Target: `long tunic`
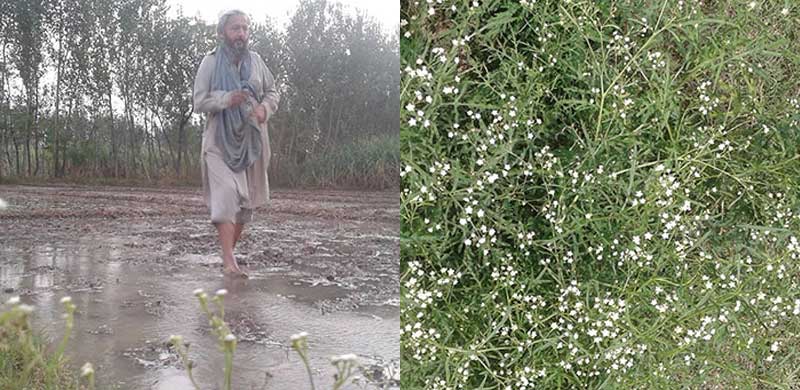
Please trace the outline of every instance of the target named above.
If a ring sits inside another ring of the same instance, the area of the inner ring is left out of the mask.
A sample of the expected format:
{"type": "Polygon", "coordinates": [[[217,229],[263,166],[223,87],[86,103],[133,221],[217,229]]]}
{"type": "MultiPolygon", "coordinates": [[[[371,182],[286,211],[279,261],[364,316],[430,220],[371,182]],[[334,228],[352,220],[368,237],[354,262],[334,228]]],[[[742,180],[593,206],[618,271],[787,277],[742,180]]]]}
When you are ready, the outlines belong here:
{"type": "Polygon", "coordinates": [[[212,223],[246,223],[250,221],[253,209],[266,203],[269,199],[269,186],[267,172],[271,155],[267,123],[269,118],[277,111],[279,99],[273,76],[259,55],[251,51],[252,63],[250,81],[256,88],[262,90],[256,92],[263,95],[262,103],[257,103],[253,99],[252,104],[260,104],[266,109],[267,120],[259,124],[262,146],[261,157],[242,172],[235,173],[225,164],[221,150],[216,146],[217,114],[231,105],[230,101],[234,91],[211,90],[211,80],[216,67],[215,53],[207,54],[202,61],[196,75],[193,95],[194,111],[198,113],[206,113],[206,124],[202,139],[201,166],[204,200],[210,211],[212,223]]]}

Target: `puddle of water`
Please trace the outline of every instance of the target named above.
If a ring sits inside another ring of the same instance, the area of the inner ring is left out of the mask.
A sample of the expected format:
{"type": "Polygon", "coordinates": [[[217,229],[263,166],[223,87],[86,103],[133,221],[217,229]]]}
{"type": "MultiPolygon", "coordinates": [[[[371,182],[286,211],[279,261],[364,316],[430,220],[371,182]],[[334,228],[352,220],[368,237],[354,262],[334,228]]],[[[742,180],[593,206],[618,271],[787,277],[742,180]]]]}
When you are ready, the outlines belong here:
{"type": "Polygon", "coordinates": [[[180,334],[191,344],[190,356],[195,362],[194,376],[203,388],[218,388],[222,386],[223,356],[211,334],[208,321],[191,291],[199,287],[210,293],[226,288],[226,320],[240,340],[234,359],[234,387],[244,389],[309,389],[306,373],[298,357],[287,348],[290,335],[303,331],[308,332],[312,368],[316,370],[315,382],[318,388],[331,388],[334,371],[329,362],[329,356],[348,353],[388,362],[399,359],[399,308],[391,304],[366,306],[356,311],[323,312],[314,305],[319,301],[345,299],[354,291],[352,287],[324,279],[304,279],[271,269],[258,269],[249,280],[223,278],[219,272],[217,259],[212,256],[186,256],[168,264],[118,261],[119,249],[102,243],[77,241],[73,245],[24,247],[21,243],[0,250],[0,300],[20,294],[23,301],[35,306],[33,324],[54,340],[59,340],[63,331],[61,296],[70,295],[77,307],[75,326],[68,348],[68,354],[76,370],[88,360],[97,368],[98,388],[176,389],[193,389],[167,342],[171,334],[180,334]]]}

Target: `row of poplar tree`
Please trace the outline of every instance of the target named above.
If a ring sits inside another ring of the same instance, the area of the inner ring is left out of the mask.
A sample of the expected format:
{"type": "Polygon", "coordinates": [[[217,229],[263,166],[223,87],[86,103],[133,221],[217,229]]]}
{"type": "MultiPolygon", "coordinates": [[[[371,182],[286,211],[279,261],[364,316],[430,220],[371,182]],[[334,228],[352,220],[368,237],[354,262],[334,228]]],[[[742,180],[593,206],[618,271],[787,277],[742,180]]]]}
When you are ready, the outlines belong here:
{"type": "MultiPolygon", "coordinates": [[[[7,0],[0,14],[0,177],[52,177],[185,178],[197,176],[203,117],[192,112],[192,84],[200,59],[217,44],[215,25],[171,11],[165,0],[7,0]]],[[[276,76],[282,97],[279,111],[270,122],[270,135],[273,152],[271,179],[288,185],[310,157],[370,137],[397,137],[399,118],[399,37],[362,12],[346,12],[340,4],[319,0],[302,0],[284,27],[265,15],[252,15],[250,46],[259,53],[276,76]]]]}

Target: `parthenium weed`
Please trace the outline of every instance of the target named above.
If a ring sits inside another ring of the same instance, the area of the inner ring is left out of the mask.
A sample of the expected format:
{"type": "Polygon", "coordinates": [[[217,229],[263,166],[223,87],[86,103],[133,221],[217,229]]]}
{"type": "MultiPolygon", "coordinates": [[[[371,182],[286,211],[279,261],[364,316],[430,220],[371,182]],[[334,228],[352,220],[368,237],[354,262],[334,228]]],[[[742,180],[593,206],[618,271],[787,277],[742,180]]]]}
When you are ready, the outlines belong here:
{"type": "MultiPolygon", "coordinates": [[[[80,378],[85,379],[86,387],[80,386],[75,379],[64,367],[66,361],[64,355],[74,323],[74,315],[76,307],[69,296],[60,299],[64,307],[65,332],[53,355],[48,356],[41,345],[37,342],[29,322],[30,315],[34,310],[33,306],[21,303],[20,297],[13,297],[6,302],[4,310],[0,314],[0,388],[58,388],[62,389],[95,388],[95,368],[89,361],[81,367],[80,378]]],[[[233,357],[236,347],[237,340],[224,320],[224,300],[227,290],[218,290],[210,300],[214,305],[214,310],[210,309],[208,295],[201,288],[194,291],[202,310],[207,317],[214,333],[224,354],[224,389],[232,389],[233,357]]],[[[360,368],[355,355],[347,354],[331,358],[331,363],[335,368],[333,390],[338,390],[354,377],[356,370],[360,368]]],[[[180,335],[171,335],[169,341],[180,357],[194,389],[202,389],[193,376],[194,363],[189,357],[189,346],[180,335]]],[[[308,357],[307,333],[302,332],[290,338],[291,347],[299,354],[308,373],[311,389],[315,389],[313,375],[308,357]]]]}
{"type": "MultiPolygon", "coordinates": [[[[233,356],[236,348],[237,339],[230,330],[224,319],[224,298],[227,294],[227,290],[222,289],[217,291],[211,301],[215,304],[216,311],[210,309],[208,302],[208,294],[201,289],[197,289],[193,293],[198,299],[202,310],[208,318],[213,332],[217,337],[220,343],[220,347],[225,354],[224,383],[224,389],[232,389],[233,356]]],[[[356,356],[351,354],[334,357],[331,362],[337,369],[333,390],[339,390],[347,381],[353,377],[358,366],[356,356]]],[[[300,356],[309,377],[310,389],[315,390],[313,374],[310,366],[308,345],[307,341],[308,335],[305,331],[291,336],[290,341],[290,346],[300,356]]],[[[196,389],[201,389],[192,375],[193,362],[188,358],[188,344],[184,344],[183,336],[178,335],[170,336],[170,341],[180,356],[191,382],[196,389]]]]}
{"type": "Polygon", "coordinates": [[[798,266],[800,148],[800,88],[794,76],[800,69],[797,11],[781,2],[736,2],[658,1],[538,1],[402,2],[401,213],[401,350],[404,388],[675,388],[789,387],[794,384],[800,314],[798,266]]]}
{"type": "MultiPolygon", "coordinates": [[[[47,353],[46,349],[30,325],[30,316],[35,307],[20,302],[20,297],[13,297],[7,301],[0,315],[0,388],[47,388],[76,389],[80,387],[77,377],[67,369],[67,360],[63,354],[72,330],[75,307],[70,297],[64,297],[61,301],[64,306],[65,329],[63,337],[54,353],[47,353]]],[[[87,381],[89,388],[93,388],[93,376],[87,381]]]]}

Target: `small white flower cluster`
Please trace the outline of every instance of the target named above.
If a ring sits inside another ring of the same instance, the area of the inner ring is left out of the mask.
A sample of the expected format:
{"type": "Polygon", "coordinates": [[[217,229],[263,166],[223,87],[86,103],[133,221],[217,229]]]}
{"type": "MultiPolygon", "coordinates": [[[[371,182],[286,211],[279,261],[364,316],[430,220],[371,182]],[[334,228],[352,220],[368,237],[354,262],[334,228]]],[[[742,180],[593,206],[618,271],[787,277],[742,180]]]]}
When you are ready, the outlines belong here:
{"type": "MultiPolygon", "coordinates": [[[[425,82],[425,86],[430,86],[430,82],[433,78],[433,75],[427,66],[423,65],[424,61],[420,58],[421,59],[417,59],[416,64],[421,67],[415,69],[408,66],[404,69],[406,75],[412,79],[418,78],[425,82]]],[[[417,94],[418,99],[420,94],[417,94]]]]}
{"type": "MultiPolygon", "coordinates": [[[[786,115],[787,118],[793,117],[797,118],[800,117],[800,99],[796,98],[789,98],[789,105],[796,110],[793,114],[787,111],[786,115]]],[[[800,127],[800,120],[794,118],[789,124],[790,127],[800,127]]]]}
{"type": "Polygon", "coordinates": [[[406,176],[407,174],[411,173],[413,169],[410,165],[406,164],[403,170],[401,170],[400,174],[401,178],[406,176]]]}
{"type": "Polygon", "coordinates": [[[522,232],[517,233],[517,240],[518,244],[517,245],[520,250],[524,250],[523,254],[527,257],[530,253],[527,248],[533,244],[533,238],[535,237],[536,233],[532,231],[522,232]]]}
{"type": "Polygon", "coordinates": [[[410,348],[414,351],[413,357],[417,360],[436,359],[435,355],[438,350],[437,341],[442,335],[434,328],[425,329],[424,324],[426,313],[435,306],[436,301],[444,298],[445,292],[457,285],[462,277],[462,273],[450,268],[442,268],[437,272],[426,272],[419,261],[408,261],[408,271],[411,276],[407,278],[403,286],[406,290],[405,296],[409,298],[409,303],[401,308],[401,315],[405,324],[400,331],[404,346],[410,348]],[[432,285],[433,289],[427,289],[425,285],[432,285]]]}
{"type": "Polygon", "coordinates": [[[796,236],[791,236],[789,240],[789,244],[787,245],[787,249],[790,255],[793,260],[797,260],[800,259],[800,243],[798,243],[798,240],[796,236]]]}
{"type": "Polygon", "coordinates": [[[677,292],[673,290],[672,294],[667,293],[664,289],[657,285],[654,289],[655,296],[650,303],[660,314],[664,314],[668,312],[677,312],[677,307],[676,305],[679,301],[677,294],[677,292]],[[665,300],[659,302],[658,298],[663,295],[665,300]]]}
{"type": "Polygon", "coordinates": [[[492,246],[497,242],[496,230],[493,228],[489,228],[484,224],[482,224],[479,229],[472,231],[467,239],[463,242],[466,247],[474,246],[477,249],[481,249],[484,256],[488,255],[492,246]]]}
{"type": "Polygon", "coordinates": [[[640,22],[642,26],[639,34],[641,37],[645,37],[648,32],[652,32],[652,27],[649,25],[648,20],[645,16],[640,19],[640,22]]]}
{"type": "Polygon", "coordinates": [[[625,62],[630,61],[632,55],[631,52],[637,47],[637,43],[629,38],[631,37],[622,35],[617,29],[612,32],[612,38],[608,45],[608,52],[619,56],[623,56],[625,62]]]}
{"type": "Polygon", "coordinates": [[[433,378],[425,378],[425,389],[436,390],[455,390],[456,388],[448,385],[447,381],[438,377],[433,378]]]}
{"type": "Polygon", "coordinates": [[[436,354],[438,350],[438,340],[442,336],[435,328],[423,329],[421,322],[417,322],[412,325],[408,323],[400,330],[401,337],[407,335],[405,342],[406,346],[414,352],[412,356],[415,360],[422,361],[426,360],[434,362],[437,358],[436,354]]]}
{"type": "Polygon", "coordinates": [[[514,382],[514,386],[507,386],[506,389],[511,390],[531,390],[540,388],[536,384],[540,378],[544,378],[547,372],[545,368],[535,369],[529,366],[525,366],[524,368],[517,370],[513,378],[514,382]]]}
{"type": "MultiPolygon", "coordinates": [[[[654,234],[647,232],[640,236],[633,236],[631,239],[631,247],[626,248],[620,244],[620,239],[615,238],[610,246],[611,258],[616,260],[617,267],[622,267],[626,264],[634,264],[640,268],[651,266],[654,256],[646,245],[653,240],[654,234]]],[[[596,254],[598,260],[603,260],[603,246],[598,246],[592,253],[596,254]]]]}
{"type": "Polygon", "coordinates": [[[431,49],[431,54],[436,58],[442,63],[446,63],[448,59],[446,55],[445,54],[445,49],[441,47],[435,47],[431,49]]]}
{"type": "MultiPolygon", "coordinates": [[[[798,218],[791,206],[787,204],[787,197],[785,193],[777,192],[769,192],[767,195],[769,199],[774,200],[774,202],[765,202],[764,213],[771,216],[770,222],[772,222],[772,226],[789,229],[794,220],[798,218]]],[[[777,241],[777,238],[773,236],[773,241],[777,241]]]]}
{"type": "Polygon", "coordinates": [[[713,100],[709,95],[711,93],[708,88],[712,86],[711,81],[705,81],[701,82],[697,88],[699,95],[699,99],[701,103],[698,109],[703,115],[707,115],[715,109],[720,103],[720,99],[715,97],[713,100]]]}
{"type": "Polygon", "coordinates": [[[658,51],[652,52],[648,51],[647,57],[650,62],[652,70],[661,69],[666,67],[666,61],[665,57],[662,52],[658,51]]]}
{"type": "Polygon", "coordinates": [[[620,84],[615,84],[611,90],[614,96],[621,100],[621,105],[614,101],[612,104],[612,108],[615,109],[620,118],[625,119],[627,118],[627,111],[634,103],[633,99],[629,98],[629,95],[624,86],[618,85],[620,84]]]}
{"type": "MultiPolygon", "coordinates": [[[[400,28],[403,29],[407,27],[409,23],[407,19],[403,18],[401,18],[400,23],[400,28]]],[[[403,34],[404,37],[406,38],[410,38],[411,36],[412,35],[410,30],[406,30],[403,34]]],[[[416,16],[414,16],[414,19],[416,19],[416,16]]]]}
{"type": "Polygon", "coordinates": [[[555,199],[544,204],[542,208],[542,212],[546,220],[551,224],[553,229],[555,233],[560,234],[564,232],[564,230],[561,225],[563,221],[563,217],[559,217],[562,208],[560,202],[555,199]]]}
{"type": "Polygon", "coordinates": [[[685,330],[679,326],[675,328],[673,336],[676,340],[679,347],[689,347],[701,341],[710,341],[718,329],[713,325],[719,321],[718,317],[710,316],[704,316],[701,320],[699,326],[695,329],[689,329],[685,330]]]}
{"type": "MultiPolygon", "coordinates": [[[[553,171],[553,168],[560,168],[559,160],[550,150],[550,146],[543,146],[539,151],[535,152],[535,156],[536,162],[542,170],[546,172],[551,175],[550,178],[554,178],[553,174],[558,175],[560,171],[556,172],[553,171]]],[[[562,172],[559,176],[563,176],[562,172]]]]}
{"type": "MultiPolygon", "coordinates": [[[[419,203],[427,201],[432,202],[436,200],[437,198],[433,191],[423,184],[419,186],[418,192],[409,200],[412,203],[419,203]]],[[[410,189],[404,187],[403,193],[404,197],[410,194],[410,189]]]]}
{"type": "Polygon", "coordinates": [[[645,353],[648,349],[645,344],[631,345],[631,335],[625,331],[623,323],[628,306],[624,300],[612,298],[608,292],[604,298],[594,297],[592,306],[586,307],[580,297],[582,294],[576,282],[572,281],[569,286],[563,289],[558,299],[558,310],[562,315],[552,321],[548,326],[552,331],[557,332],[559,341],[556,345],[556,350],[563,350],[567,353],[557,365],[562,369],[580,377],[595,377],[604,373],[614,375],[623,374],[633,367],[636,357],[645,353]]]}
{"type": "Polygon", "coordinates": [[[508,287],[513,287],[516,283],[516,278],[519,272],[514,268],[513,264],[504,264],[498,267],[493,267],[492,271],[490,275],[492,279],[498,282],[498,284],[508,287]]]}

